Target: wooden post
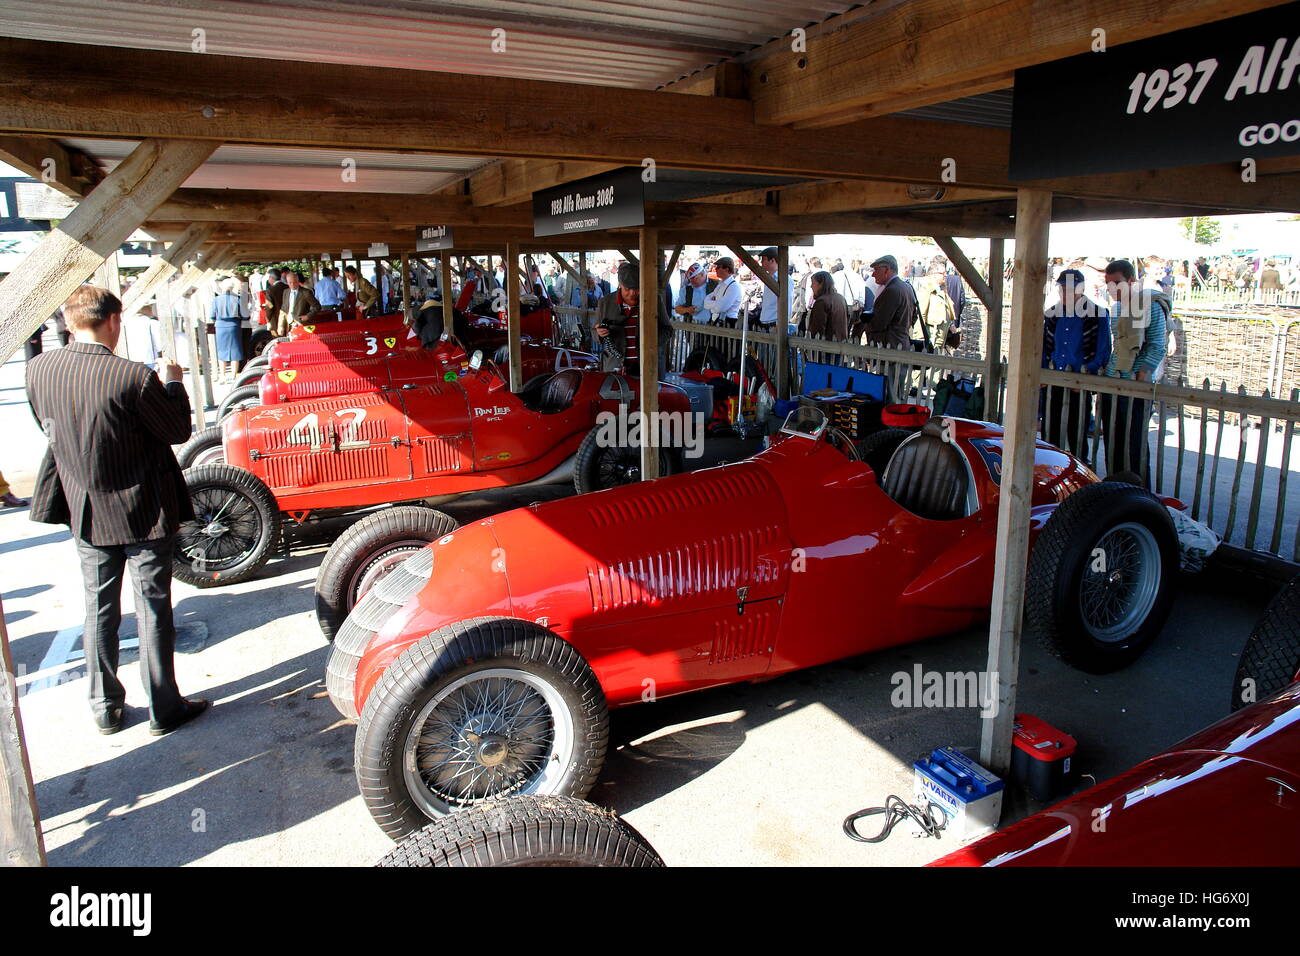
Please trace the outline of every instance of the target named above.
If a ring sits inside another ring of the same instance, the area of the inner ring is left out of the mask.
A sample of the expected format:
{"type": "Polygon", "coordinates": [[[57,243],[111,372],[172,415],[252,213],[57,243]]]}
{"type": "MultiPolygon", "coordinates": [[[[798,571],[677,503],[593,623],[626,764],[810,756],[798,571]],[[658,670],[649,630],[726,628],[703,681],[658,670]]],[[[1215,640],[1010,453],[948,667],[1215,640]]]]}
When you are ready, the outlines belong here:
{"type": "Polygon", "coordinates": [[[774,383],[777,391],[776,398],[785,399],[790,398],[790,373],[788,334],[790,310],[789,249],[785,244],[778,247],[778,312],[776,324],[776,373],[774,383]]]}
{"type": "Polygon", "coordinates": [[[128,290],[123,301],[123,314],[129,314],[146,304],[156,291],[159,285],[169,279],[184,266],[185,262],[193,258],[215,229],[216,223],[195,223],[188,227],[179,239],[171,243],[161,256],[156,257],[144,273],[140,275],[128,290]]]}
{"type": "Polygon", "coordinates": [[[455,299],[453,291],[451,256],[451,251],[444,251],[439,259],[440,287],[444,326],[444,332],[449,335],[454,335],[454,307],[455,299]]]}
{"type": "Polygon", "coordinates": [[[1005,241],[1000,238],[990,239],[990,256],[989,277],[990,299],[988,306],[988,340],[986,359],[987,364],[984,383],[985,403],[984,419],[989,421],[1000,422],[999,399],[1001,388],[1002,364],[1001,339],[1002,334],[1004,286],[1003,263],[1005,252],[1005,241]]]}
{"type": "Polygon", "coordinates": [[[505,264],[506,274],[508,342],[509,352],[509,377],[511,391],[517,393],[522,390],[524,382],[522,363],[520,295],[519,278],[519,244],[515,242],[507,243],[505,264]]]}
{"type": "Polygon", "coordinates": [[[25,745],[14,667],[3,617],[3,608],[0,604],[0,726],[0,775],[3,779],[0,789],[0,866],[44,866],[46,860],[33,781],[25,745]]]}
{"type": "Polygon", "coordinates": [[[216,142],[177,140],[144,140],[72,211],[0,284],[0,363],[7,362],[17,349],[146,219],[216,149],[216,142]]]}
{"type": "Polygon", "coordinates": [[[996,713],[982,718],[981,763],[993,772],[1005,775],[1010,766],[1023,611],[1037,421],[1043,322],[1043,301],[1051,211],[1051,191],[1023,187],[1017,191],[1014,301],[1006,416],[997,520],[992,610],[987,664],[988,680],[997,686],[996,713]]]}
{"type": "Polygon", "coordinates": [[[659,477],[661,433],[657,426],[658,416],[658,349],[659,265],[660,261],[656,228],[641,228],[640,233],[640,253],[639,328],[638,336],[641,430],[641,480],[649,480],[659,477]]]}

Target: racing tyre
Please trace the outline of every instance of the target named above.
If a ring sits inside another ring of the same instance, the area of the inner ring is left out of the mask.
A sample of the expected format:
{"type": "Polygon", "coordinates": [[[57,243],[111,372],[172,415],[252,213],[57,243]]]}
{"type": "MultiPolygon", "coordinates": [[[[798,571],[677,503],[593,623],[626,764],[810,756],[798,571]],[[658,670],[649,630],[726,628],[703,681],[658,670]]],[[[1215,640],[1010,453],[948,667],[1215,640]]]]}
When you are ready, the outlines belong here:
{"type": "Polygon", "coordinates": [[[1179,566],[1178,540],[1165,506],[1149,491],[1129,484],[1102,482],[1079,489],[1058,506],[1035,542],[1029,560],[1025,602],[1025,624],[1058,658],[1088,673],[1107,673],[1127,666],[1139,657],[1165,624],[1172,602],[1174,579],[1179,566]]]}
{"type": "Polygon", "coordinates": [[[258,329],[251,334],[250,339],[250,348],[253,356],[256,357],[261,355],[274,338],[269,329],[258,329]]]}
{"type": "Polygon", "coordinates": [[[727,362],[719,350],[711,346],[695,348],[686,357],[683,369],[686,372],[697,372],[707,369],[724,371],[727,362]]]}
{"type": "Polygon", "coordinates": [[[1271,696],[1295,681],[1300,668],[1300,577],[1296,577],[1274,597],[1255,626],[1243,649],[1234,680],[1232,704],[1234,710],[1271,696]]]}
{"type": "Polygon", "coordinates": [[[259,385],[246,385],[231,390],[223,400],[218,410],[217,420],[218,424],[235,411],[259,406],[261,402],[259,385]]]}
{"type": "Polygon", "coordinates": [[[517,866],[664,867],[663,861],[642,835],[618,816],[587,801],[557,796],[514,796],[487,801],[434,822],[407,836],[376,865],[382,867],[513,867],[517,866]]]}
{"type": "Polygon", "coordinates": [[[176,460],[183,470],[202,465],[224,462],[223,436],[221,424],[217,424],[206,428],[192,436],[176,453],[176,460]]]}
{"type": "Polygon", "coordinates": [[[369,515],[349,527],[330,547],[319,569],[315,589],[316,617],[326,639],[332,641],[339,628],[358,601],[380,581],[412,555],[455,529],[459,524],[449,516],[431,508],[416,506],[403,506],[386,509],[369,515]]]}
{"type": "Polygon", "coordinates": [[[234,583],[248,578],[260,568],[277,547],[280,539],[280,515],[274,496],[256,476],[242,469],[222,463],[201,465],[185,472],[185,481],[197,520],[183,522],[178,532],[173,562],[173,577],[197,587],[205,588],[234,583]]]}
{"type": "MultiPolygon", "coordinates": [[[[580,494],[631,484],[641,480],[640,448],[636,446],[621,446],[601,445],[598,440],[601,429],[596,427],[585,437],[576,455],[574,467],[574,481],[576,492],[580,494]]],[[[660,475],[665,476],[679,473],[683,467],[681,449],[660,448],[660,475]]]]}
{"type": "Polygon", "coordinates": [[[521,794],[584,796],[593,786],[603,761],[608,739],[608,714],[603,691],[590,667],[574,647],[537,624],[511,618],[474,618],[438,629],[409,647],[385,670],[366,701],[357,732],[355,768],[360,791],[375,821],[396,840],[447,814],[494,797],[521,794]]]}
{"type": "Polygon", "coordinates": [[[876,475],[878,481],[882,479],[887,465],[900,444],[913,433],[910,429],[891,427],[870,434],[859,443],[859,451],[862,459],[871,466],[876,475]]]}

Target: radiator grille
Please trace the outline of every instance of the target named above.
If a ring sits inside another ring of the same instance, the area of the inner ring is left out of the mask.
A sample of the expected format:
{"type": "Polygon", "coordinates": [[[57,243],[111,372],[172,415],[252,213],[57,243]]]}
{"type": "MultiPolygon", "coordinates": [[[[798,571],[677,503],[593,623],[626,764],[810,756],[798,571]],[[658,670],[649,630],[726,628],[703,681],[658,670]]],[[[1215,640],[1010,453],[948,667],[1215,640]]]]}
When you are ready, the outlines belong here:
{"type": "Polygon", "coordinates": [[[330,451],[273,456],[265,459],[268,483],[274,488],[303,487],[362,479],[386,477],[386,449],[381,446],[334,452],[330,451]]]}

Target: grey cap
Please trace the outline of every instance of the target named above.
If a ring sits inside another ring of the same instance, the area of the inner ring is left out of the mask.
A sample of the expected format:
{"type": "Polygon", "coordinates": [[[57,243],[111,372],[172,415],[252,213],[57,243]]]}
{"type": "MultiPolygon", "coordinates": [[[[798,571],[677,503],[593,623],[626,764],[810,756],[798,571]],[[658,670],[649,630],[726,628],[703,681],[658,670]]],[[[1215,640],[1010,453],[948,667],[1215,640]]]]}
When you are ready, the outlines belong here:
{"type": "Polygon", "coordinates": [[[879,265],[886,265],[893,271],[897,272],[899,268],[897,260],[893,255],[885,255],[878,258],[871,263],[871,267],[873,268],[879,265]]]}

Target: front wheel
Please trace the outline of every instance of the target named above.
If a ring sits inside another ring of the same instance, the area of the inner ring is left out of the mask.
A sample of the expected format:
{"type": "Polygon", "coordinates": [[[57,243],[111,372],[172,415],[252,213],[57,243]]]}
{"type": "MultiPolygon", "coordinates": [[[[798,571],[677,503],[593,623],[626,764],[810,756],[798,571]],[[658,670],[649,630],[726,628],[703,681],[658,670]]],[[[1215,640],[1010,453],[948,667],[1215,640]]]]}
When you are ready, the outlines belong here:
{"type": "Polygon", "coordinates": [[[196,520],[183,522],[178,532],[173,567],[173,577],[196,587],[207,588],[243,581],[262,567],[278,544],[280,535],[279,511],[274,496],[256,476],[242,469],[225,464],[207,464],[185,471],[185,480],[196,520]]]}
{"type": "Polygon", "coordinates": [[[1163,627],[1172,605],[1174,578],[1179,565],[1178,543],[1173,524],[1163,504],[1150,491],[1128,484],[1102,482],[1079,489],[1058,506],[1033,545],[1026,582],[1025,623],[1060,659],[1085,672],[1106,673],[1128,666],[1140,656],[1163,627]]]}
{"type": "MultiPolygon", "coordinates": [[[[639,446],[608,443],[601,427],[596,427],[585,437],[575,457],[574,480],[576,492],[582,494],[641,481],[641,450],[639,446]]],[[[675,474],[682,470],[682,457],[679,449],[660,448],[660,477],[675,474]]]]}
{"type": "Polygon", "coordinates": [[[261,356],[268,346],[275,339],[269,329],[258,329],[251,334],[250,339],[250,349],[254,357],[261,356]]]}
{"type": "Polygon", "coordinates": [[[421,506],[399,506],[369,515],[352,525],[331,545],[319,569],[315,589],[316,616],[325,639],[332,641],[343,621],[366,593],[409,557],[457,528],[457,521],[442,512],[421,506]]]}
{"type": "Polygon", "coordinates": [[[575,648],[536,623],[506,618],[477,618],[440,628],[409,647],[383,673],[365,703],[356,740],[356,772],[360,791],[375,821],[396,840],[449,813],[495,797],[517,794],[584,796],[594,784],[604,758],[608,735],[608,715],[603,691],[592,670],[575,648]]]}
{"type": "Polygon", "coordinates": [[[517,866],[664,867],[662,859],[644,837],[620,817],[584,800],[556,796],[513,796],[489,801],[429,824],[405,838],[376,865],[382,867],[512,867],[517,866]]]}
{"type": "Polygon", "coordinates": [[[218,410],[217,421],[222,422],[227,417],[237,411],[260,406],[261,402],[261,393],[259,384],[252,384],[232,389],[222,402],[218,410]]]}

